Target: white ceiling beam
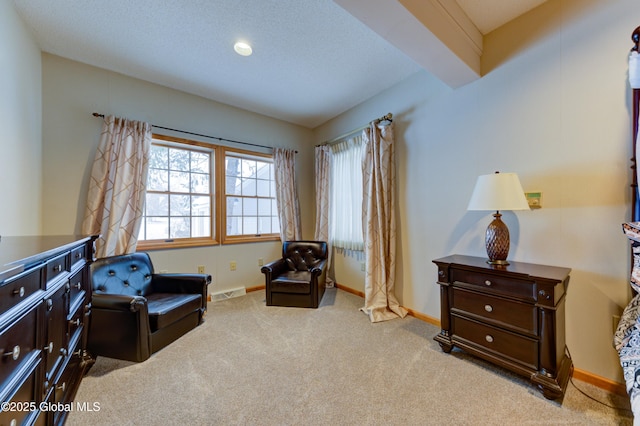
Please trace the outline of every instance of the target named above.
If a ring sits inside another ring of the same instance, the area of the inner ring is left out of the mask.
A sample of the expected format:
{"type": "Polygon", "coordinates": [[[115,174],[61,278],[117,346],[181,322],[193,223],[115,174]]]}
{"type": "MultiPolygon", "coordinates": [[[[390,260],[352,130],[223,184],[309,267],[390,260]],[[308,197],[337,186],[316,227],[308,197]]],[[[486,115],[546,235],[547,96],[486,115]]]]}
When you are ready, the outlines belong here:
{"type": "Polygon", "coordinates": [[[482,35],[454,0],[367,0],[333,0],[339,5],[412,59],[419,65],[454,89],[476,80],[481,77],[482,35]]]}

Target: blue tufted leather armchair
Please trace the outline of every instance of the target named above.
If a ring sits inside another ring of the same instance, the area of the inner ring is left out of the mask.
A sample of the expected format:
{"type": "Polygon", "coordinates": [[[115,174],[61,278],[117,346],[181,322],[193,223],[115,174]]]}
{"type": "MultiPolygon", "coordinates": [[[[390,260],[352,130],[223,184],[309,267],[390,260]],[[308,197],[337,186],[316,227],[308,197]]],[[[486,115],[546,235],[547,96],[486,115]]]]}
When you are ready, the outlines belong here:
{"type": "Polygon", "coordinates": [[[133,253],[99,259],[90,265],[90,275],[92,291],[92,310],[88,338],[88,350],[95,356],[103,356],[139,362],[143,361],[184,334],[202,323],[207,304],[207,287],[211,281],[211,276],[203,274],[155,274],[151,260],[147,253],[133,253]]]}
{"type": "Polygon", "coordinates": [[[262,267],[261,272],[265,274],[266,294],[266,305],[317,308],[323,297],[326,285],[327,243],[320,241],[285,241],[282,248],[282,258],[272,262],[262,267]]]}

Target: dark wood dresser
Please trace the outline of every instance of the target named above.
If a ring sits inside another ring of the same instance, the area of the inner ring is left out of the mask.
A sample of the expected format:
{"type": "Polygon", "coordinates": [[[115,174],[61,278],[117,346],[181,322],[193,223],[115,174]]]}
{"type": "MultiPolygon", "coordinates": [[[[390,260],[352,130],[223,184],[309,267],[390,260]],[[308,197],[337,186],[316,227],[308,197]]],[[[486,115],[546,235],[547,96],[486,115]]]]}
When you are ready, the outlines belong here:
{"type": "Polygon", "coordinates": [[[565,342],[565,298],[571,269],[518,262],[512,262],[506,266],[495,266],[487,264],[484,258],[459,255],[453,255],[432,261],[438,266],[438,281],[441,297],[441,332],[434,338],[445,352],[450,352],[454,346],[530,379],[549,400],[563,397],[572,369],[572,362],[567,352],[565,342]]]}
{"type": "Polygon", "coordinates": [[[54,425],[63,424],[70,409],[76,409],[71,405],[80,381],[86,370],[93,362],[85,350],[87,326],[90,313],[91,289],[88,280],[88,266],[94,257],[94,242],[97,237],[63,236],[31,236],[27,237],[0,237],[0,425],[16,425],[21,424],[54,425]]]}

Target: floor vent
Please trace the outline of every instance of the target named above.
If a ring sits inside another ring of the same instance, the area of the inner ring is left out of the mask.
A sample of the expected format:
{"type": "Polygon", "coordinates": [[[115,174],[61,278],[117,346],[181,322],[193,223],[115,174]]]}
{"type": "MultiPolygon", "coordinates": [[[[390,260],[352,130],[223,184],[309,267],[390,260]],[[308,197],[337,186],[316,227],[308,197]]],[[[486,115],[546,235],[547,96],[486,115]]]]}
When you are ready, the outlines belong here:
{"type": "Polygon", "coordinates": [[[217,292],[211,294],[211,298],[213,302],[224,300],[235,297],[243,296],[246,295],[246,289],[243,287],[230,290],[217,292]]]}

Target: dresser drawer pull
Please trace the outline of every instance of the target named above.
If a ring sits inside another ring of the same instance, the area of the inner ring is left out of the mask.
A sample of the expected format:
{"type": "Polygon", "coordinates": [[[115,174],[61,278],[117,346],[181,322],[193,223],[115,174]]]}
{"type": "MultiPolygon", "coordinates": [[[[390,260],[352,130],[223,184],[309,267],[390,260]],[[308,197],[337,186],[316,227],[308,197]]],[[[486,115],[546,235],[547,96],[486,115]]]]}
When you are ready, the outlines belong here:
{"type": "Polygon", "coordinates": [[[80,325],[80,320],[78,317],[77,319],[69,321],[70,323],[70,325],[77,327],[80,325]]]}
{"type": "Polygon", "coordinates": [[[493,283],[489,280],[485,280],[485,282],[484,282],[486,286],[491,286],[492,284],[493,283]]]}
{"type": "Polygon", "coordinates": [[[16,345],[11,352],[8,352],[4,353],[4,356],[11,356],[14,361],[18,359],[20,355],[20,347],[17,345],[16,345]]]}
{"type": "Polygon", "coordinates": [[[493,307],[490,305],[488,304],[484,306],[485,311],[491,313],[493,311],[493,307]]]}
{"type": "Polygon", "coordinates": [[[79,282],[75,284],[74,287],[78,290],[79,290],[83,287],[82,286],[81,282],[79,282]]]}
{"type": "Polygon", "coordinates": [[[52,341],[48,343],[48,345],[44,347],[44,350],[48,352],[48,353],[52,353],[54,348],[54,345],[52,341]]]}
{"type": "Polygon", "coordinates": [[[63,392],[65,392],[66,388],[66,382],[64,382],[60,385],[56,386],[56,389],[61,390],[63,392]]]}
{"type": "Polygon", "coordinates": [[[8,424],[11,426],[17,426],[18,422],[17,424],[17,419],[11,419],[10,423],[8,424]]]}
{"type": "Polygon", "coordinates": [[[23,297],[25,293],[25,291],[24,287],[20,287],[19,289],[15,289],[13,292],[13,294],[20,296],[18,297],[23,297]]]}
{"type": "Polygon", "coordinates": [[[494,340],[493,336],[489,335],[487,335],[486,334],[485,339],[488,343],[492,343],[494,340]]]}
{"type": "Polygon", "coordinates": [[[81,253],[80,252],[76,252],[78,253],[75,253],[75,259],[79,259],[81,257],[81,253]]]}
{"type": "Polygon", "coordinates": [[[55,265],[54,267],[53,265],[52,271],[55,272],[61,272],[62,270],[62,265],[55,265]]]}

